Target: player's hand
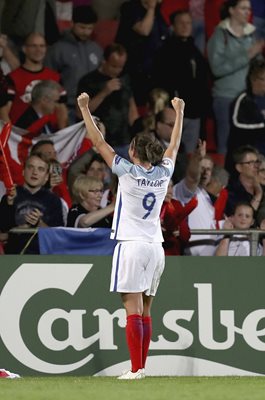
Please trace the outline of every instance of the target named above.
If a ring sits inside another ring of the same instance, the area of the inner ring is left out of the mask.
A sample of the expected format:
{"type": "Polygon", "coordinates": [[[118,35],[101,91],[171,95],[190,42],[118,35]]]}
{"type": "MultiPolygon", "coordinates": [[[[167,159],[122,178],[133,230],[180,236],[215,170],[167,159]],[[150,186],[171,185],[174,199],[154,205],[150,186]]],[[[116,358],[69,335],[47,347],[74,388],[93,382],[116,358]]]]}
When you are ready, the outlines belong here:
{"type": "Polygon", "coordinates": [[[182,99],[175,97],[171,100],[171,102],[173,107],[176,112],[176,113],[180,112],[184,113],[185,103],[182,99]]]}
{"type": "Polygon", "coordinates": [[[78,105],[80,109],[85,108],[89,107],[88,106],[89,100],[89,96],[88,94],[84,92],[85,93],[80,94],[77,99],[78,105]]]}

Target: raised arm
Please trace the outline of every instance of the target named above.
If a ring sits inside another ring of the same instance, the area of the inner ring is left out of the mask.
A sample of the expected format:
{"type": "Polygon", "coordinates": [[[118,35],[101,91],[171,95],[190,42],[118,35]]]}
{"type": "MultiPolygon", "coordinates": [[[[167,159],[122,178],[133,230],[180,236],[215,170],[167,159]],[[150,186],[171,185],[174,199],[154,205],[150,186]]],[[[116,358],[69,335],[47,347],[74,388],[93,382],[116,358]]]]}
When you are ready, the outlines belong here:
{"type": "Polygon", "coordinates": [[[94,122],[88,106],[89,101],[89,97],[87,93],[82,93],[77,99],[78,105],[80,109],[82,116],[84,120],[88,135],[93,144],[104,159],[109,167],[111,168],[113,159],[115,155],[115,152],[112,147],[108,145],[104,138],[102,134],[94,122]]]}
{"type": "Polygon", "coordinates": [[[176,113],[176,116],[174,125],[171,136],[169,145],[164,154],[164,157],[170,158],[175,163],[178,151],[180,145],[182,132],[183,118],[185,104],[183,100],[179,98],[175,97],[171,102],[174,109],[176,113]]]}

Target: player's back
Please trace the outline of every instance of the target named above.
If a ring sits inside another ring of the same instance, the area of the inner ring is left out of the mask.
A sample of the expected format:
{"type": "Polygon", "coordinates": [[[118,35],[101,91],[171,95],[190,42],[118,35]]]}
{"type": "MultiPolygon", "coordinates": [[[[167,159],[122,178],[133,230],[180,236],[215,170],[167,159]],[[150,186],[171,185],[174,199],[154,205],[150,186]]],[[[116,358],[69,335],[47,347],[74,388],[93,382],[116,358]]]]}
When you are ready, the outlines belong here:
{"type": "Polygon", "coordinates": [[[160,219],[160,210],[166,194],[169,181],[173,172],[173,162],[169,159],[165,159],[157,166],[155,166],[148,170],[139,165],[135,165],[124,159],[118,156],[115,156],[112,167],[113,173],[117,174],[119,178],[119,183],[115,209],[112,228],[111,238],[119,240],[141,240],[151,242],[162,242],[163,238],[161,230],[160,219]]]}

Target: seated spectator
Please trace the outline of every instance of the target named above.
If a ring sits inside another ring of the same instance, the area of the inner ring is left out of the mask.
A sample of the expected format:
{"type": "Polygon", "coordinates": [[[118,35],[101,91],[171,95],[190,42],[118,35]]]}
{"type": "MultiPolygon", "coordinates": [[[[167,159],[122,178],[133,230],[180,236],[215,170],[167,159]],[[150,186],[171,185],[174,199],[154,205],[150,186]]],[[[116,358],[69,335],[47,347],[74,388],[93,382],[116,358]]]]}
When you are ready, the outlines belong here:
{"type": "MultiPolygon", "coordinates": [[[[224,210],[225,202],[218,196],[223,196],[223,192],[221,190],[223,184],[219,184],[220,193],[214,196],[208,192],[208,186],[211,181],[214,163],[210,156],[206,154],[206,142],[199,142],[198,148],[191,157],[187,169],[185,178],[175,185],[173,189],[173,197],[178,200],[184,205],[193,197],[196,195],[198,202],[197,207],[189,214],[188,219],[189,229],[215,229],[218,227],[219,223],[216,218],[222,216],[222,212],[216,210],[222,205],[224,210]]],[[[188,244],[185,249],[185,255],[198,255],[209,256],[214,254],[218,238],[214,235],[207,234],[201,235],[192,235],[188,244]]]]}
{"type": "MultiPolygon", "coordinates": [[[[31,99],[31,93],[35,85],[42,80],[52,80],[56,82],[60,82],[60,75],[54,70],[44,67],[43,63],[46,52],[46,42],[43,36],[39,33],[32,32],[26,39],[22,48],[25,60],[22,65],[7,75],[8,83],[8,101],[0,109],[0,118],[5,121],[10,121],[15,125],[18,119],[26,110],[29,106],[31,99]]],[[[67,109],[65,105],[66,99],[66,93],[64,89],[61,89],[60,98],[60,104],[58,104],[56,110],[58,125],[59,129],[66,127],[68,122],[67,113],[67,109]]]]}
{"type": "Polygon", "coordinates": [[[76,119],[76,98],[78,82],[84,75],[98,68],[102,60],[103,51],[97,43],[91,40],[91,35],[98,17],[90,6],[80,6],[73,9],[72,24],[72,28],[64,32],[63,36],[52,46],[49,49],[46,59],[45,64],[51,68],[57,71],[61,74],[62,82],[67,91],[67,104],[69,111],[69,119],[71,124],[75,123],[76,119]]]}
{"type": "MultiPolygon", "coordinates": [[[[85,140],[84,152],[82,148],[81,151],[73,161],[70,165],[67,171],[67,182],[70,193],[72,197],[72,189],[73,183],[77,176],[84,173],[86,167],[90,162],[93,157],[98,154],[97,150],[93,145],[89,137],[88,131],[85,140]]],[[[93,120],[104,137],[106,134],[106,130],[104,125],[101,120],[97,117],[93,116],[93,120]]]]}
{"type": "Polygon", "coordinates": [[[170,181],[165,199],[162,206],[160,215],[162,231],[164,239],[163,246],[165,251],[165,255],[182,255],[185,246],[189,240],[190,236],[190,232],[189,227],[187,221],[187,217],[190,212],[197,206],[197,201],[196,197],[192,198],[184,207],[178,200],[172,199],[173,191],[173,183],[174,182],[170,181]]]}
{"type": "Polygon", "coordinates": [[[0,231],[9,233],[8,239],[5,248],[6,254],[39,254],[39,248],[36,233],[24,233],[18,234],[9,232],[14,227],[26,228],[32,228],[52,226],[64,226],[61,201],[58,197],[44,187],[49,178],[49,163],[40,155],[30,155],[26,161],[24,169],[24,174],[25,182],[23,186],[15,186],[1,199],[0,208],[0,231]]]}
{"type": "Polygon", "coordinates": [[[235,173],[231,176],[230,181],[227,187],[228,193],[228,199],[225,212],[227,216],[231,215],[235,207],[238,202],[249,202],[256,212],[258,210],[263,196],[263,191],[258,179],[258,172],[260,163],[258,150],[252,146],[244,145],[246,146],[241,146],[235,151],[233,156],[234,162],[235,173]]]}
{"type": "Polygon", "coordinates": [[[30,154],[40,154],[48,160],[50,164],[50,172],[49,179],[47,187],[51,189],[51,191],[61,198],[66,204],[66,208],[64,204],[64,209],[67,214],[69,208],[70,208],[72,204],[71,196],[70,195],[67,184],[67,170],[63,169],[59,162],[57,158],[57,154],[55,149],[54,144],[51,140],[40,140],[33,145],[30,151],[30,154]]]}
{"type": "Polygon", "coordinates": [[[206,60],[194,43],[192,35],[192,19],[188,10],[180,10],[173,13],[170,18],[172,27],[172,35],[166,39],[156,53],[153,68],[153,83],[155,87],[160,87],[169,93],[170,98],[177,96],[181,97],[185,102],[185,106],[183,126],[182,141],[186,153],[191,154],[196,148],[200,134],[202,120],[205,116],[210,97],[208,87],[208,66],[206,60]]]}
{"type": "Polygon", "coordinates": [[[231,127],[228,142],[228,152],[226,158],[226,168],[231,170],[232,162],[232,155],[236,148],[243,145],[251,145],[257,148],[261,152],[265,154],[265,59],[255,59],[250,65],[247,77],[247,89],[237,97],[232,109],[232,116],[231,127]]]}
{"type": "Polygon", "coordinates": [[[129,77],[127,73],[125,73],[124,69],[127,58],[127,53],[124,47],[119,44],[114,43],[105,48],[104,54],[104,60],[98,69],[85,75],[78,83],[78,94],[85,92],[89,93],[90,97],[90,108],[91,112],[98,116],[105,126],[106,130],[106,140],[115,150],[119,154],[124,158],[128,158],[128,150],[131,139],[130,128],[138,117],[138,113],[134,99],[129,77]]]}
{"type": "Polygon", "coordinates": [[[73,187],[74,204],[70,210],[68,215],[67,226],[83,228],[93,227],[110,228],[112,223],[112,213],[113,215],[115,201],[104,208],[101,208],[100,205],[103,193],[103,182],[96,178],[83,175],[79,175],[74,182],[73,187]]]}
{"type": "MultiPolygon", "coordinates": [[[[250,256],[250,243],[248,235],[238,234],[234,234],[232,235],[225,235],[221,240],[217,247],[215,254],[217,256],[250,256]]],[[[236,204],[233,214],[224,222],[223,229],[231,229],[248,230],[253,226],[254,222],[254,215],[255,211],[251,205],[245,202],[241,202],[236,204]]],[[[257,253],[258,256],[265,255],[265,248],[259,244],[258,246],[257,253]]]]}
{"type": "Polygon", "coordinates": [[[38,84],[34,86],[31,96],[31,100],[28,107],[22,115],[18,118],[16,122],[16,126],[32,132],[35,136],[42,133],[46,133],[48,134],[54,132],[58,130],[58,125],[55,112],[60,98],[61,86],[56,82],[52,80],[41,80],[38,84]]]}

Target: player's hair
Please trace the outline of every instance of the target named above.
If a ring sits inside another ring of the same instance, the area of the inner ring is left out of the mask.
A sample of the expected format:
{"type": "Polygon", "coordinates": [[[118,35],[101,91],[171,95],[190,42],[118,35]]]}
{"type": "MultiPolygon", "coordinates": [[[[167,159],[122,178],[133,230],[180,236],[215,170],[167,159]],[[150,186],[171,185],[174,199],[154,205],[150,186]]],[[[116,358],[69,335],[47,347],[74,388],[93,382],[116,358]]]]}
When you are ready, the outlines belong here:
{"type": "Polygon", "coordinates": [[[151,133],[144,133],[140,132],[132,139],[131,145],[135,150],[140,161],[143,162],[149,162],[154,165],[155,165],[162,161],[162,159],[164,152],[164,148],[156,137],[151,133]]]}

